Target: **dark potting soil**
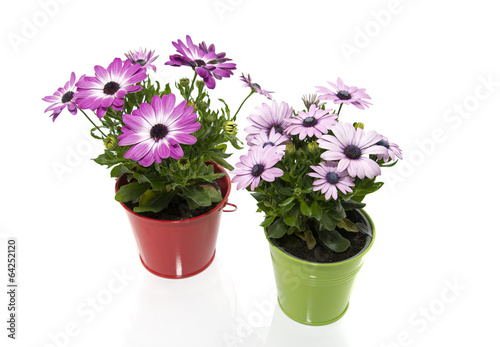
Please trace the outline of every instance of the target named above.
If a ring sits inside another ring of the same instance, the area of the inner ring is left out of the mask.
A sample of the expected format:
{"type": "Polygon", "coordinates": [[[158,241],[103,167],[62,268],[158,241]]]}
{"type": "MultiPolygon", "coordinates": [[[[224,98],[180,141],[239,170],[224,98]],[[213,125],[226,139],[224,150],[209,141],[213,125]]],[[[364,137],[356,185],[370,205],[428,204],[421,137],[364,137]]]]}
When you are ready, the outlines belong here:
{"type": "MultiPolygon", "coordinates": [[[[294,235],[286,235],[278,239],[271,239],[272,242],[280,249],[284,252],[303,260],[320,263],[329,263],[342,261],[354,256],[360,252],[364,247],[367,241],[367,235],[360,232],[349,232],[343,229],[338,230],[342,236],[350,241],[350,245],[345,252],[338,253],[331,250],[319,242],[315,246],[312,250],[308,250],[306,242],[294,235]]],[[[349,220],[356,222],[364,222],[358,214],[350,211],[347,212],[349,220]]]]}
{"type": "MultiPolygon", "coordinates": [[[[161,220],[166,220],[170,221],[175,220],[182,220],[196,217],[204,214],[209,212],[216,207],[220,203],[214,203],[210,206],[203,207],[197,208],[199,209],[190,210],[188,204],[184,202],[175,204],[171,202],[168,209],[166,209],[157,213],[153,212],[143,212],[139,213],[135,212],[137,214],[149,218],[161,220]]],[[[131,203],[129,202],[124,204],[132,211],[139,204],[135,203],[131,203]]]]}
{"type": "MultiPolygon", "coordinates": [[[[185,201],[173,199],[169,204],[167,208],[159,212],[133,212],[138,215],[153,219],[170,221],[181,220],[197,217],[207,213],[214,209],[220,202],[216,202],[209,206],[203,206],[196,209],[189,209],[189,205],[185,201]]],[[[136,207],[140,205],[137,203],[128,202],[124,203],[129,209],[133,211],[135,206],[136,207]]],[[[217,191],[221,192],[220,187],[214,182],[210,183],[217,191]]]]}

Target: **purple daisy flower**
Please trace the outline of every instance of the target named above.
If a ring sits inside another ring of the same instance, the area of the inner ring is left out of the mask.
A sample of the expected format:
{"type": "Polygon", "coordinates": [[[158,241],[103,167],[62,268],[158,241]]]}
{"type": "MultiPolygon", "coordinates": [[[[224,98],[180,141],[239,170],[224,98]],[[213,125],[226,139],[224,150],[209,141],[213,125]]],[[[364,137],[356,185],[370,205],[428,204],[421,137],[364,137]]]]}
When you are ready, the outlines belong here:
{"type": "Polygon", "coordinates": [[[138,160],[139,164],[143,166],[150,166],[153,162],[160,163],[162,159],[170,157],[180,160],[183,156],[183,151],[179,144],[194,144],[197,140],[195,136],[189,134],[195,132],[200,128],[201,124],[196,122],[197,116],[193,111],[193,107],[186,107],[187,101],[184,100],[176,106],[175,103],[176,99],[174,94],[169,94],[161,97],[156,95],[152,98],[151,105],[147,103],[142,103],[139,108],[133,111],[132,115],[128,114],[123,114],[123,120],[125,125],[122,129],[122,134],[118,137],[120,146],[134,145],[125,153],[124,157],[134,160],[138,160]]]}
{"type": "Polygon", "coordinates": [[[280,105],[274,100],[271,106],[264,103],[263,102],[262,107],[256,107],[257,113],[249,116],[248,119],[251,125],[244,130],[249,134],[247,137],[247,142],[255,136],[260,134],[263,130],[268,135],[273,128],[277,134],[286,134],[286,130],[288,123],[284,120],[291,118],[293,114],[293,109],[283,101],[280,105]]]}
{"type": "MultiPolygon", "coordinates": [[[[74,99],[74,95],[76,91],[76,76],[73,71],[70,76],[70,80],[63,86],[65,87],[60,88],[50,96],[47,96],[41,99],[46,102],[53,103],[44,112],[52,111],[51,117],[53,117],[53,122],[63,110],[66,107],[70,113],[74,115],[77,113],[77,106],[74,99]]],[[[79,78],[78,82],[82,81],[85,76],[85,74],[79,78]]]]}
{"type": "Polygon", "coordinates": [[[261,88],[259,84],[255,83],[253,83],[249,74],[246,76],[242,73],[240,80],[245,83],[244,86],[251,88],[252,91],[265,96],[270,100],[272,100],[272,96],[269,94],[274,92],[267,91],[261,88]]]}
{"type": "Polygon", "coordinates": [[[250,146],[258,146],[264,148],[268,146],[274,147],[277,153],[284,154],[285,149],[286,147],[286,143],[290,141],[287,136],[276,132],[273,127],[269,133],[263,132],[263,131],[249,139],[248,144],[250,146]]]}
{"type": "Polygon", "coordinates": [[[337,190],[340,190],[343,194],[351,193],[352,191],[351,187],[355,186],[353,177],[348,176],[347,170],[340,171],[338,168],[338,163],[330,161],[325,162],[321,162],[319,166],[309,166],[316,172],[309,173],[308,175],[319,179],[313,182],[314,187],[313,190],[316,191],[321,190],[321,194],[325,194],[325,199],[328,200],[332,197],[336,200],[338,196],[337,190]]]}
{"type": "Polygon", "coordinates": [[[386,147],[387,151],[385,154],[379,154],[377,155],[377,159],[379,160],[383,159],[384,163],[388,163],[389,159],[394,160],[398,160],[395,158],[403,159],[402,154],[402,152],[398,145],[389,141],[385,136],[382,136],[382,139],[375,144],[381,146],[386,147]]]}
{"type": "Polygon", "coordinates": [[[236,64],[226,62],[232,60],[225,57],[225,53],[215,54],[215,47],[212,43],[208,49],[206,45],[203,41],[201,45],[194,45],[190,37],[191,36],[186,36],[187,45],[180,40],[172,43],[179,54],[172,55],[169,57],[171,61],[166,62],[165,65],[177,66],[191,66],[204,81],[206,86],[210,89],[214,89],[216,84],[215,79],[221,80],[224,77],[229,77],[234,73],[230,70],[236,70],[236,64]]]}
{"type": "Polygon", "coordinates": [[[143,49],[141,47],[139,51],[130,51],[127,53],[125,53],[125,55],[132,64],[140,64],[140,66],[146,69],[150,68],[155,72],[156,72],[156,68],[157,67],[152,64],[158,57],[159,56],[153,56],[155,52],[154,50],[150,51],[143,49]]]}
{"type": "Polygon", "coordinates": [[[362,128],[355,129],[353,125],[349,123],[338,123],[332,130],[336,137],[329,135],[324,135],[318,141],[319,147],[328,150],[320,156],[326,160],[339,160],[338,170],[341,171],[347,170],[350,176],[363,179],[364,177],[373,178],[381,173],[380,166],[373,160],[362,155],[367,154],[384,155],[388,151],[385,147],[375,144],[383,138],[374,131],[364,132],[362,128]]]}
{"type": "Polygon", "coordinates": [[[266,181],[273,182],[276,177],[281,177],[284,173],[281,169],[273,167],[282,157],[282,155],[276,153],[274,148],[270,146],[263,147],[251,147],[247,155],[242,155],[239,162],[236,165],[237,169],[230,172],[235,175],[232,180],[232,181],[237,183],[237,190],[247,188],[251,183],[251,188],[252,192],[258,185],[261,178],[266,181]]]}
{"type": "Polygon", "coordinates": [[[328,131],[336,122],[338,115],[334,114],[329,114],[330,110],[326,110],[318,109],[315,104],[311,104],[308,112],[299,112],[297,116],[285,120],[289,125],[287,128],[287,133],[294,135],[299,134],[299,139],[303,140],[306,136],[310,137],[315,136],[319,138],[324,134],[328,133],[328,131]]]}
{"type": "Polygon", "coordinates": [[[124,103],[123,98],[127,93],[140,91],[143,87],[135,84],[147,78],[145,70],[138,64],[132,64],[128,59],[124,64],[120,58],[115,58],[113,62],[105,69],[100,66],[94,66],[96,77],[85,77],[85,79],[77,83],[77,93],[75,94],[76,102],[80,108],[85,109],[97,110],[97,117],[102,118],[105,114],[109,106],[118,111],[122,110],[124,103]]]}
{"type": "Polygon", "coordinates": [[[360,109],[367,107],[373,104],[361,99],[371,99],[371,97],[366,93],[364,88],[359,89],[356,87],[350,87],[344,84],[343,80],[339,77],[337,80],[337,84],[330,82],[326,82],[334,89],[332,90],[325,87],[317,86],[317,92],[323,94],[318,98],[321,100],[333,100],[335,104],[351,104],[360,109]]]}

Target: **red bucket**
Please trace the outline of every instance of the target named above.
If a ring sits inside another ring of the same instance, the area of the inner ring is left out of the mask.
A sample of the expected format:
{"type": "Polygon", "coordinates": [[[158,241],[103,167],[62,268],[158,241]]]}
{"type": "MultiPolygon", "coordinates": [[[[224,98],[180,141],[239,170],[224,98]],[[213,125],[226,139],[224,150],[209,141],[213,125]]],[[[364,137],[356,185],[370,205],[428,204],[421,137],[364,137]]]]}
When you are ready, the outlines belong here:
{"type": "MultiPolygon", "coordinates": [[[[214,259],[217,236],[222,212],[231,212],[235,210],[227,211],[223,210],[226,205],[236,206],[227,202],[231,188],[231,183],[229,177],[224,169],[216,163],[209,163],[214,165],[214,173],[226,173],[226,175],[216,181],[220,188],[223,199],[214,209],[207,213],[193,218],[175,221],[157,220],[138,215],[123,204],[131,224],[138,247],[141,261],[145,268],[155,275],[168,278],[183,278],[195,275],[206,269],[214,259]]],[[[123,185],[128,183],[125,175],[116,181],[115,192],[123,185]]]]}

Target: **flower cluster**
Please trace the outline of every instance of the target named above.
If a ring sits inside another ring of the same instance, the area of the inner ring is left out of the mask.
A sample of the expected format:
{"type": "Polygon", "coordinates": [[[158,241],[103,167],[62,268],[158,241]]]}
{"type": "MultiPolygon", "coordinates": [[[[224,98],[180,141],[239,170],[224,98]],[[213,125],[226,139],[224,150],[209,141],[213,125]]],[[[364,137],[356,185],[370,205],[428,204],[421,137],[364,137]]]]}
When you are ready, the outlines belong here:
{"type": "MultiPolygon", "coordinates": [[[[151,78],[156,71],[154,63],[158,57],[155,52],[142,49],[125,53],[126,59],[116,58],[106,67],[98,65],[94,66],[94,76],[84,75],[77,79],[75,73],[71,73],[70,80],[53,94],[42,99],[51,104],[46,110],[54,121],[65,108],[75,116],[79,110],[92,124],[91,136],[104,142],[104,153],[93,160],[111,169],[112,178],[128,174],[130,184],[123,186],[114,197],[121,202],[132,203],[136,212],[148,212],[157,213],[165,209],[171,204],[185,204],[190,211],[204,207],[208,208],[223,199],[212,183],[225,174],[214,173],[215,162],[229,170],[234,169],[226,160],[231,154],[226,152],[228,143],[239,150],[241,142],[237,138],[236,114],[232,115],[227,104],[221,99],[224,106],[219,109],[212,109],[208,91],[215,88],[217,80],[231,77],[237,66],[223,53],[217,53],[214,45],[207,46],[205,42],[195,45],[190,37],[186,36],[185,42],[180,40],[172,43],[177,53],[170,56],[164,65],[176,67],[185,66],[192,68],[195,76],[176,81],[177,95],[173,92],[169,83],[161,85],[159,81],[153,82],[151,78]]],[[[267,95],[251,83],[249,96],[239,106],[238,112],[250,95],[255,93],[267,95]]]]}
{"type": "Polygon", "coordinates": [[[237,189],[249,189],[258,202],[259,211],[265,212],[266,218],[261,225],[265,227],[270,238],[279,238],[285,235],[295,234],[305,241],[310,249],[314,247],[318,239],[333,251],[343,251],[350,245],[338,232],[339,227],[354,232],[359,231],[357,225],[346,218],[346,210],[365,207],[362,201],[366,195],[379,189],[383,183],[375,180],[381,173],[381,167],[393,166],[402,156],[400,147],[375,131],[365,131],[362,123],[343,123],[339,121],[340,110],[344,104],[366,109],[371,105],[367,100],[371,99],[364,89],[347,86],[339,77],[336,84],[328,82],[333,89],[317,87],[319,98],[316,94],[303,98],[306,109],[296,112],[288,104],[274,101],[256,108],[257,112],[248,117],[250,126],[245,129],[247,133],[247,143],[250,147],[248,155],[242,155],[233,172],[233,182],[237,183],[237,189]],[[326,108],[326,103],[329,99],[340,106],[337,110],[326,108]]]}

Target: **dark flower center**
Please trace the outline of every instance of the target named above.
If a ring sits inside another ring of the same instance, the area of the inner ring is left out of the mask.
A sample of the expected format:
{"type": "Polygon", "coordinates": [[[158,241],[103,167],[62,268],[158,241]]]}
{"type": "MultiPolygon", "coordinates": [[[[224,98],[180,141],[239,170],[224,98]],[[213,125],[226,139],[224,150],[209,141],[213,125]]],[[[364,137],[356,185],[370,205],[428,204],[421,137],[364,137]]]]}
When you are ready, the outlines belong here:
{"type": "Polygon", "coordinates": [[[119,84],[113,81],[109,81],[111,82],[106,83],[103,89],[103,92],[108,95],[112,95],[116,93],[119,89],[120,88],[119,84]]]}
{"type": "Polygon", "coordinates": [[[339,91],[337,94],[338,97],[342,100],[347,100],[351,99],[351,94],[349,92],[342,90],[344,91],[339,91]]]}
{"type": "Polygon", "coordinates": [[[316,118],[312,117],[308,117],[303,120],[303,126],[306,127],[311,127],[315,126],[318,122],[316,118]]]}
{"type": "Polygon", "coordinates": [[[344,150],[344,154],[350,159],[358,159],[360,156],[361,158],[361,149],[358,147],[354,145],[347,145],[344,150]]]}
{"type": "Polygon", "coordinates": [[[206,64],[203,60],[199,59],[198,59],[194,60],[194,61],[198,67],[205,66],[206,64]]]}
{"type": "Polygon", "coordinates": [[[150,133],[151,138],[154,138],[156,142],[165,137],[168,133],[168,128],[163,124],[156,124],[151,128],[150,133]]]}
{"type": "Polygon", "coordinates": [[[264,148],[269,145],[272,147],[273,146],[274,146],[276,145],[272,142],[268,142],[264,143],[262,147],[264,148]]]}
{"type": "Polygon", "coordinates": [[[386,148],[389,148],[389,143],[383,140],[381,140],[377,142],[376,145],[378,145],[382,146],[386,148]]]}
{"type": "Polygon", "coordinates": [[[337,173],[333,172],[329,172],[326,177],[327,182],[331,184],[337,184],[339,181],[339,177],[337,173]]]}
{"type": "Polygon", "coordinates": [[[281,125],[276,124],[274,125],[270,128],[274,128],[275,132],[276,133],[283,134],[283,129],[281,125]]]}
{"type": "Polygon", "coordinates": [[[63,95],[61,99],[62,103],[66,103],[72,100],[74,93],[75,92],[69,91],[67,92],[63,95]]]}
{"type": "Polygon", "coordinates": [[[147,61],[143,59],[137,59],[136,62],[137,63],[141,65],[142,66],[144,66],[145,65],[147,61]]]}
{"type": "Polygon", "coordinates": [[[259,177],[264,171],[264,166],[260,164],[258,164],[253,167],[251,172],[252,176],[257,177],[259,177]]]}
{"type": "Polygon", "coordinates": [[[255,88],[260,90],[261,88],[259,84],[255,83],[254,83],[251,85],[255,88]]]}

